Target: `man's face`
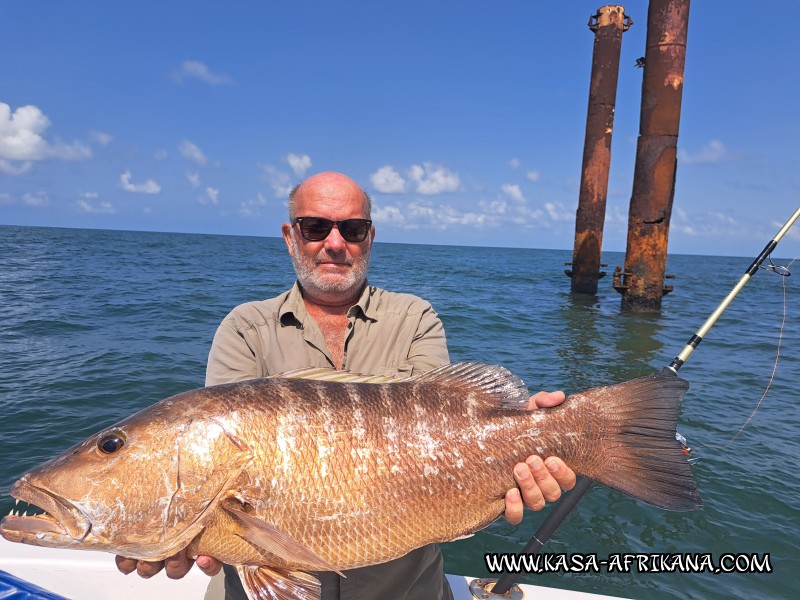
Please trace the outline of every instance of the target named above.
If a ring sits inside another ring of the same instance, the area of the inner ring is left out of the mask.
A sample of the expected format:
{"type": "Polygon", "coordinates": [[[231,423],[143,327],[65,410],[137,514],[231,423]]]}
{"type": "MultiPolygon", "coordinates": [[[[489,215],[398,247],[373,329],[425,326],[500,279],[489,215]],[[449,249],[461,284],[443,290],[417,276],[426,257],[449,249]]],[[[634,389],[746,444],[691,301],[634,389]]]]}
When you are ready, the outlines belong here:
{"type": "MultiPolygon", "coordinates": [[[[344,240],[335,226],[324,240],[308,241],[303,238],[297,225],[284,224],[283,232],[299,282],[304,292],[310,299],[333,303],[354,301],[365,280],[374,233],[373,227],[364,241],[355,243],[344,240]]],[[[354,182],[341,176],[316,179],[312,178],[305,182],[295,195],[295,216],[300,217],[321,217],[336,221],[353,218],[365,218],[363,193],[354,182]]]]}

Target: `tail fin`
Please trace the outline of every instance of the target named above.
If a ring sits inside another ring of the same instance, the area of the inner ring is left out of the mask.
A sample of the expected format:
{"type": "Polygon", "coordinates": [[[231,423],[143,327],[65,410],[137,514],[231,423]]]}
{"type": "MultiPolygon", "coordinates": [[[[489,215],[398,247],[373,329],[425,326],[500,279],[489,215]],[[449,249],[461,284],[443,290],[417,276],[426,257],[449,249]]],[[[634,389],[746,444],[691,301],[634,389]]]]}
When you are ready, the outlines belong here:
{"type": "Polygon", "coordinates": [[[594,397],[597,409],[606,415],[607,422],[601,446],[605,464],[593,473],[584,473],[590,478],[642,501],[664,509],[680,511],[696,510],[703,506],[693,478],[687,456],[675,436],[678,415],[683,397],[689,386],[687,381],[672,374],[661,373],[632,380],[618,384],[586,391],[580,394],[594,397]]]}

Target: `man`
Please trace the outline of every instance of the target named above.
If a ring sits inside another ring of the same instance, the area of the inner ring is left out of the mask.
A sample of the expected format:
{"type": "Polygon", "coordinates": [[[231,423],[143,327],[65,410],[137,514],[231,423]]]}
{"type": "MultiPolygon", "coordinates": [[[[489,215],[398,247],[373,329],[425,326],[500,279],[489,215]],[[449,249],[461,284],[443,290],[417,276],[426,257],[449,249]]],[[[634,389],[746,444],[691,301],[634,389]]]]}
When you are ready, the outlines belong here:
{"type": "MultiPolygon", "coordinates": [[[[255,378],[309,366],[332,367],[366,374],[415,375],[449,362],[443,325],[429,303],[409,294],[397,294],[369,286],[366,276],[375,230],[370,221],[370,199],[355,181],[339,173],[322,173],[312,176],[293,190],[289,198],[289,221],[281,227],[298,279],[292,289],[273,299],[241,305],[232,311],[218,327],[208,360],[206,386],[255,378]]],[[[345,580],[334,573],[320,573],[323,600],[369,599],[448,600],[453,598],[444,575],[442,557],[437,544],[431,544],[388,563],[347,571],[345,580]]],[[[576,476],[559,458],[551,457],[544,463],[536,456],[514,467],[514,475],[519,487],[507,492],[505,517],[514,524],[522,520],[523,504],[536,511],[560,497],[561,489],[572,489],[576,476]]],[[[136,571],[147,578],[165,567],[168,577],[182,577],[192,565],[183,552],[161,563],[148,563],[117,557],[117,565],[124,572],[136,571]]],[[[225,567],[225,599],[246,599],[234,568],[225,567]]],[[[552,406],[563,401],[564,393],[539,393],[531,398],[530,407],[552,406]]],[[[219,562],[203,555],[196,560],[202,571],[212,575],[220,570],[219,562]]]]}

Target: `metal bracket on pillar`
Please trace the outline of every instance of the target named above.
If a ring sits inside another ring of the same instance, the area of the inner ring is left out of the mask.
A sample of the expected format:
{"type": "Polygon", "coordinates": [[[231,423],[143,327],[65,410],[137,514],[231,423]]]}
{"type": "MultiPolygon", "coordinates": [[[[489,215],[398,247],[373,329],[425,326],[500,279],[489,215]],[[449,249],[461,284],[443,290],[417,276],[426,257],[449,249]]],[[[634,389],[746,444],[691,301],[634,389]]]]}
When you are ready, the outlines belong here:
{"type": "Polygon", "coordinates": [[[628,30],[633,24],[633,19],[624,13],[624,7],[619,5],[616,6],[611,5],[599,8],[597,13],[589,17],[588,28],[595,33],[603,22],[605,14],[607,14],[610,9],[615,9],[619,12],[623,13],[623,20],[621,26],[623,32],[628,30]]]}

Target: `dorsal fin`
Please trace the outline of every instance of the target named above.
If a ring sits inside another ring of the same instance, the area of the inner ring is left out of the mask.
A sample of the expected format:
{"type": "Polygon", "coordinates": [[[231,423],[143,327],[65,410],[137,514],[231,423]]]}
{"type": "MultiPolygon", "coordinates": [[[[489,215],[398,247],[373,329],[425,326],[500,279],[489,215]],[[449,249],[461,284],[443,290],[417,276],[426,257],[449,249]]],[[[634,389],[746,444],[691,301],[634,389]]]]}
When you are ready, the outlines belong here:
{"type": "Polygon", "coordinates": [[[481,363],[462,362],[443,366],[434,369],[414,378],[414,382],[425,383],[435,383],[462,388],[467,392],[471,390],[477,391],[497,399],[498,407],[520,410],[527,409],[530,394],[523,381],[504,367],[481,363]]]}
{"type": "Polygon", "coordinates": [[[497,399],[498,408],[527,409],[529,398],[529,392],[523,381],[504,367],[482,363],[461,362],[442,366],[415,377],[408,377],[404,375],[367,375],[323,367],[311,367],[293,370],[269,377],[276,378],[304,379],[345,383],[391,384],[406,381],[437,383],[462,388],[467,392],[471,389],[497,399]]]}
{"type": "Polygon", "coordinates": [[[272,378],[290,378],[295,379],[299,378],[304,379],[327,381],[346,383],[392,383],[409,380],[409,377],[402,375],[393,376],[387,375],[368,375],[356,373],[324,367],[307,367],[269,376],[272,378]]]}

